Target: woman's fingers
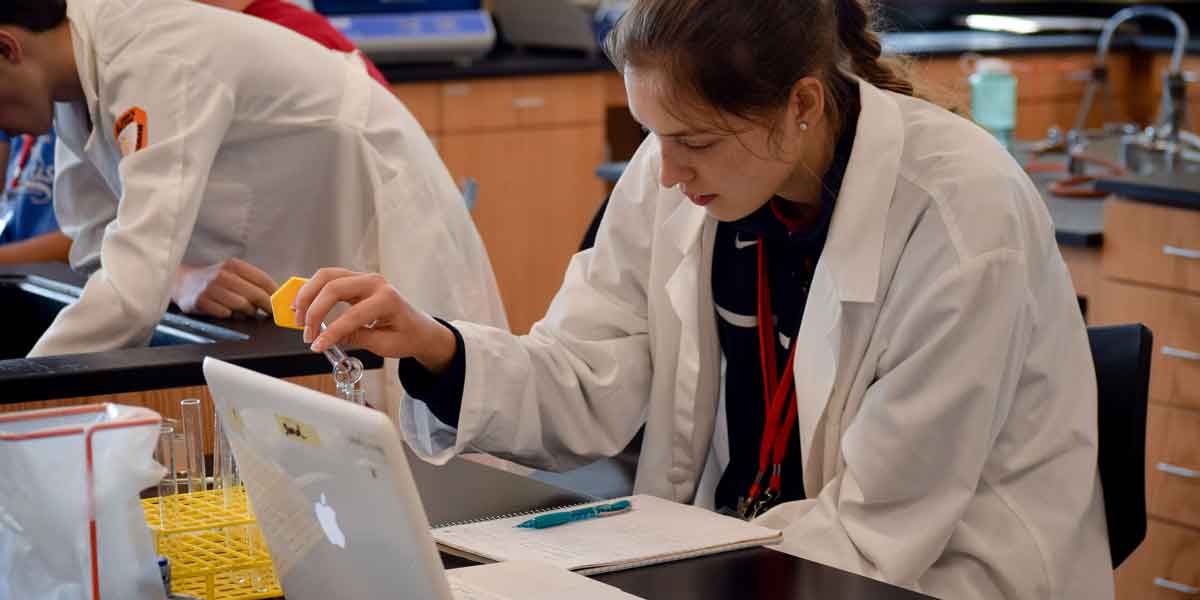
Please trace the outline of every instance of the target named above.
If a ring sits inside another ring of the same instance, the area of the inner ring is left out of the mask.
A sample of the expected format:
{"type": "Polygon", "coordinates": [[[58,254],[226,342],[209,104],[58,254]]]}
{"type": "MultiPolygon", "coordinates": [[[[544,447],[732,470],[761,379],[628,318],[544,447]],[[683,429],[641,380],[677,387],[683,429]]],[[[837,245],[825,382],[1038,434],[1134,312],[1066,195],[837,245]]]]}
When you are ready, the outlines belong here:
{"type": "Polygon", "coordinates": [[[373,274],[353,274],[332,279],[322,285],[304,314],[304,341],[311,342],[319,334],[320,324],[331,309],[341,301],[355,306],[377,289],[388,285],[382,276],[373,274]]]}
{"type": "Polygon", "coordinates": [[[314,351],[321,352],[334,343],[345,343],[363,347],[377,354],[398,357],[398,354],[405,354],[402,341],[407,324],[406,312],[408,307],[398,295],[376,287],[376,291],[353,306],[327,326],[326,330],[318,336],[311,346],[314,351]]]}
{"type": "Polygon", "coordinates": [[[359,273],[339,268],[322,268],[315,273],[299,290],[293,302],[293,307],[296,322],[303,324],[306,320],[308,311],[312,303],[327,283],[335,279],[353,276],[359,273]]]}

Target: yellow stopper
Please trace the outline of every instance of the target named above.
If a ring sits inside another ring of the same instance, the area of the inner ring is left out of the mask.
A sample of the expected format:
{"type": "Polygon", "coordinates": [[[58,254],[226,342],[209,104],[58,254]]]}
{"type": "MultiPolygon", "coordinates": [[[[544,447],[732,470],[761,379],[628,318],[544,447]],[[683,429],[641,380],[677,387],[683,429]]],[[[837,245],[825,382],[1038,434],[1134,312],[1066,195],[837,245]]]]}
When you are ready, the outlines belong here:
{"type": "Polygon", "coordinates": [[[301,323],[296,323],[295,314],[292,309],[292,304],[300,289],[309,280],[305,278],[293,276],[289,279],[277,290],[271,296],[271,303],[274,321],[277,326],[301,330],[305,327],[301,323]]]}

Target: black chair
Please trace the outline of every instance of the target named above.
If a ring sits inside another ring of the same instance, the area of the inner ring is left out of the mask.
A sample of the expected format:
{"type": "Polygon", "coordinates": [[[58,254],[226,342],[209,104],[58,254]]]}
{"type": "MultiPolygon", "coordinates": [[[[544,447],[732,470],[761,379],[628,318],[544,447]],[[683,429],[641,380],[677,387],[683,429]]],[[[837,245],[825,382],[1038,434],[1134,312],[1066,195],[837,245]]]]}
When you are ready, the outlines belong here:
{"type": "Polygon", "coordinates": [[[1088,327],[1088,336],[1096,372],[1098,394],[1099,466],[1113,568],[1117,567],[1135,550],[1145,537],[1147,526],[1145,495],[1145,447],[1148,389],[1152,348],[1152,333],[1143,324],[1088,327]]]}

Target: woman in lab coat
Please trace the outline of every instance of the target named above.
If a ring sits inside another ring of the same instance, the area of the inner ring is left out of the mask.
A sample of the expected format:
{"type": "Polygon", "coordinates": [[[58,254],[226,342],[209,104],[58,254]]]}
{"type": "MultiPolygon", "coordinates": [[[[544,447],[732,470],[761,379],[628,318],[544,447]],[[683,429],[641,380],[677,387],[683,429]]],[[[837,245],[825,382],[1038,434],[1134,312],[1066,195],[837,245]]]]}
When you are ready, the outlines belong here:
{"type": "Polygon", "coordinates": [[[609,40],[609,52],[624,74],[631,112],[652,134],[637,152],[612,196],[594,248],[574,256],[550,310],[526,337],[471,323],[437,321],[411,305],[381,277],[326,268],[301,292],[296,307],[313,340],[316,324],[338,300],[354,304],[313,346],[347,339],[401,360],[401,379],[409,393],[400,418],[410,443],[431,461],[474,447],[541,468],[566,469],[621,451],[644,423],[645,431],[634,490],[747,515],[784,531],[783,551],[946,598],[1111,599],[1113,586],[1097,463],[1095,379],[1084,326],[1047,211],[1034,186],[996,140],[970,122],[912,96],[911,84],[885,61],[860,0],[636,0],[609,40]]]}
{"type": "Polygon", "coordinates": [[[13,0],[0,9],[0,129],[40,134],[55,123],[58,136],[54,207],[63,230],[72,238],[71,265],[91,273],[79,302],[63,310],[32,351],[32,356],[107,350],[145,343],[165,309],[180,264],[212,265],[234,257],[255,266],[277,281],[330,264],[382,272],[424,309],[504,326],[505,320],[487,255],[457,190],[424,132],[398,100],[369,77],[359,57],[321,48],[303,36],[269,23],[198,3],[155,0],[68,0],[13,0]]]}

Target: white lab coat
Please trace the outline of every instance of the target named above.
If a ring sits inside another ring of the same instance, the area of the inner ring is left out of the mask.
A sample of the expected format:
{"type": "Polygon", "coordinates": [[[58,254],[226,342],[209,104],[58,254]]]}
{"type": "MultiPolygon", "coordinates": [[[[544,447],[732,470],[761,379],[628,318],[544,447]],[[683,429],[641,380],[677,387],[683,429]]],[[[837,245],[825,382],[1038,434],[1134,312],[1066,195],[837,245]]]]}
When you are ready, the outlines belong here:
{"type": "Polygon", "coordinates": [[[85,101],[57,104],[56,215],[64,231],[72,238],[71,265],[92,272],[79,302],[62,311],[30,356],[99,351],[145,343],[169,302],[170,285],[181,262],[206,266],[230,257],[242,257],[279,281],[329,265],[382,273],[419,307],[437,314],[506,325],[488,257],[457,189],[426,135],[401,103],[368,76],[358,57],[328,50],[301,35],[265,21],[194,2],[179,0],[68,0],[68,13],[85,101]],[[146,147],[122,157],[113,122],[134,106],[146,112],[146,147]]]}
{"type": "MultiPolygon", "coordinates": [[[[1040,195],[1012,158],[981,129],[932,105],[860,83],[862,107],[854,148],[804,313],[794,363],[807,500],[782,504],[759,519],[786,532],[781,550],[948,599],[1102,599],[1114,596],[1097,463],[1096,388],[1084,325],[1040,195]]],[[[574,257],[549,312],[528,336],[519,338],[475,324],[457,323],[465,340],[467,373],[458,431],[436,426],[426,438],[409,437],[424,455],[435,461],[472,446],[548,469],[565,469],[620,451],[644,422],[646,427],[635,485],[638,492],[711,506],[717,479],[729,459],[721,387],[721,357],[710,281],[716,221],[674,189],[659,187],[659,144],[652,139],[643,144],[614,192],[595,247],[574,257]]],[[[400,420],[410,434],[430,418],[419,402],[407,399],[400,420]]]]}

